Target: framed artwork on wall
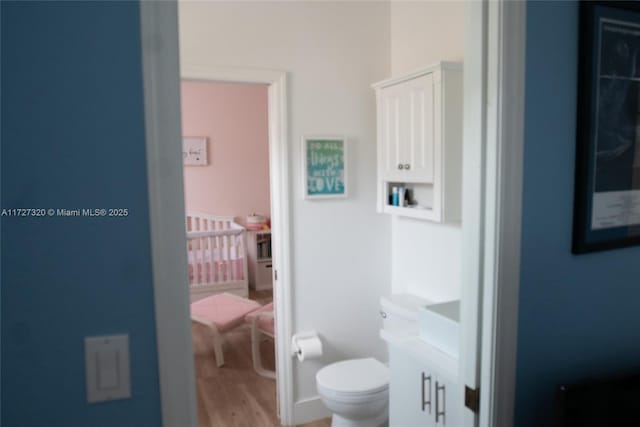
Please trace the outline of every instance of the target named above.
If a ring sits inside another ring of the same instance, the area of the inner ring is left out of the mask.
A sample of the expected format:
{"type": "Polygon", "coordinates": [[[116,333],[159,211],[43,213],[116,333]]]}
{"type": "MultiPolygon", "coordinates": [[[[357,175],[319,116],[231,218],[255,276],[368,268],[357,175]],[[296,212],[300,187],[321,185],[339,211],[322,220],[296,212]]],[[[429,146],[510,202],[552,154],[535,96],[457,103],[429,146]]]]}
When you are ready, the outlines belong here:
{"type": "Polygon", "coordinates": [[[577,254],[640,244],[640,7],[633,2],[580,2],[579,50],[576,164],[572,251],[577,254]]]}
{"type": "Polygon", "coordinates": [[[334,137],[326,136],[312,137],[303,137],[303,177],[304,181],[303,190],[303,199],[347,198],[347,140],[343,137],[334,137]]]}
{"type": "Polygon", "coordinates": [[[205,137],[183,137],[182,151],[183,157],[183,162],[184,166],[204,166],[208,165],[207,138],[205,137]]]}

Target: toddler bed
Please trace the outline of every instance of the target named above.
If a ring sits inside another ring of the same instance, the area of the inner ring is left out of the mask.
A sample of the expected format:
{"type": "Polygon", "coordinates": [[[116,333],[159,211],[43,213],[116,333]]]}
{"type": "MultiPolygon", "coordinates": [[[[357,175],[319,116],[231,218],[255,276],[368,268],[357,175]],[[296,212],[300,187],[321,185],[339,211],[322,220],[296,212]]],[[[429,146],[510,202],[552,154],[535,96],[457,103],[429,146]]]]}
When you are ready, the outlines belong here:
{"type": "Polygon", "coordinates": [[[246,256],[246,242],[245,229],[233,221],[233,217],[191,212],[186,215],[187,246],[190,294],[191,303],[211,295],[225,292],[248,298],[248,280],[246,256]]]}

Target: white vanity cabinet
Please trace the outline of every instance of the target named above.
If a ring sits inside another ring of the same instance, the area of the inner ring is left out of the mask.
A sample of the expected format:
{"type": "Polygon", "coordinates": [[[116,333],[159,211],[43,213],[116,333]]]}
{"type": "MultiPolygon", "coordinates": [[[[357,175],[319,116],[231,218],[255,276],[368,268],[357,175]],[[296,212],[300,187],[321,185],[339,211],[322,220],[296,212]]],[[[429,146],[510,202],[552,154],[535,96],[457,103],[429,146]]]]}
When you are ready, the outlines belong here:
{"type": "Polygon", "coordinates": [[[389,350],[389,365],[391,373],[391,378],[389,388],[389,425],[400,427],[434,426],[435,422],[433,415],[432,394],[431,385],[423,378],[423,374],[429,375],[428,370],[423,370],[421,365],[416,362],[403,352],[392,347],[389,350]]]}
{"type": "Polygon", "coordinates": [[[378,211],[441,222],[455,222],[460,220],[462,157],[461,153],[462,133],[462,65],[458,63],[442,62],[402,77],[390,79],[374,84],[377,102],[378,203],[378,211]],[[405,207],[401,201],[398,206],[391,204],[392,187],[403,187],[409,190],[411,197],[405,207]]]}
{"type": "MultiPolygon", "coordinates": [[[[424,327],[438,328],[438,321],[421,321],[423,307],[439,307],[443,305],[408,294],[395,294],[388,297],[381,297],[381,315],[383,322],[380,336],[388,344],[391,377],[389,388],[389,427],[420,427],[424,426],[437,427],[468,427],[462,425],[464,410],[464,386],[460,377],[459,351],[448,352],[439,345],[432,344],[424,340],[425,332],[424,327]]],[[[431,340],[437,344],[441,341],[431,340]]]]}
{"type": "Polygon", "coordinates": [[[402,349],[390,346],[389,352],[391,373],[390,390],[389,425],[396,427],[438,427],[442,426],[453,427],[462,427],[463,389],[455,379],[427,363],[414,357],[402,349]]]}

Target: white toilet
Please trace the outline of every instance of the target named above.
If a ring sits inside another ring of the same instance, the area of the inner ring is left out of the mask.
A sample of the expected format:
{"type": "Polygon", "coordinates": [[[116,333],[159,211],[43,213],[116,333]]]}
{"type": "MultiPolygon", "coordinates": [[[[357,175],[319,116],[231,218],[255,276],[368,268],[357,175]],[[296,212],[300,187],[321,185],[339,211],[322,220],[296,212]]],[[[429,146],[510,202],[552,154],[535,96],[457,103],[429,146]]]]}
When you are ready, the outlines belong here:
{"type": "Polygon", "coordinates": [[[323,402],[332,412],[332,427],[378,427],[387,425],[388,415],[388,388],[390,376],[388,367],[374,358],[364,358],[346,360],[331,364],[319,370],[316,376],[317,389],[323,402]]]}

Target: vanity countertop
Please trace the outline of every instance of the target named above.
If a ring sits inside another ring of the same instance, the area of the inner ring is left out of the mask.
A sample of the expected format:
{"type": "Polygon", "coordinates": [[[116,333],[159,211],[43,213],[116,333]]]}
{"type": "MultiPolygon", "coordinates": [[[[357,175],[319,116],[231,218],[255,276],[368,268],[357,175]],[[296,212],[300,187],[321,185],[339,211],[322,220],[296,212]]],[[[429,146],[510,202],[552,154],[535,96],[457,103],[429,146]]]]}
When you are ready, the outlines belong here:
{"type": "Polygon", "coordinates": [[[381,328],[380,337],[388,344],[394,346],[400,350],[405,352],[419,361],[431,365],[448,376],[451,380],[456,381],[459,374],[459,367],[458,358],[452,356],[444,352],[438,348],[422,340],[417,333],[408,333],[404,334],[396,331],[387,331],[381,328]]]}
{"type": "MultiPolygon", "coordinates": [[[[458,353],[449,351],[436,345],[438,341],[426,339],[424,335],[430,336],[429,331],[423,330],[425,325],[421,325],[425,313],[435,316],[436,322],[441,315],[447,321],[457,323],[459,316],[459,307],[456,302],[436,303],[427,299],[408,294],[396,294],[389,297],[382,297],[380,301],[381,305],[381,314],[383,318],[383,327],[380,331],[380,337],[389,344],[405,352],[420,361],[436,367],[454,380],[458,378],[458,353]]],[[[455,342],[457,342],[458,337],[456,332],[455,342]]]]}

